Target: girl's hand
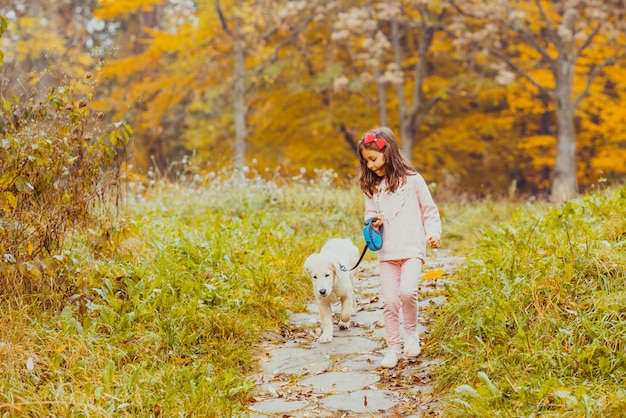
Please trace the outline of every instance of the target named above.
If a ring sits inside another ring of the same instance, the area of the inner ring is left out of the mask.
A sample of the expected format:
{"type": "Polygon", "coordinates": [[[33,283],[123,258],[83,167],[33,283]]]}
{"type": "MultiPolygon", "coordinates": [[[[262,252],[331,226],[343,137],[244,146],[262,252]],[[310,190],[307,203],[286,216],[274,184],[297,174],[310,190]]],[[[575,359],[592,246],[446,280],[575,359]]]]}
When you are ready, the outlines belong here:
{"type": "Polygon", "coordinates": [[[431,248],[439,248],[441,245],[441,241],[440,237],[434,236],[436,237],[432,237],[428,238],[427,243],[431,248]]]}

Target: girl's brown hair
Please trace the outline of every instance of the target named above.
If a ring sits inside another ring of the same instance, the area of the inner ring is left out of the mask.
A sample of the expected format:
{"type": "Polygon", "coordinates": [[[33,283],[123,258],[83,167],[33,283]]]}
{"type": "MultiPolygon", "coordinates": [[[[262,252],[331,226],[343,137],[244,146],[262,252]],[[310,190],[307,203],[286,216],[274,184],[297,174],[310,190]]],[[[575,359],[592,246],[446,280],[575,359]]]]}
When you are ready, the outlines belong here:
{"type": "Polygon", "coordinates": [[[372,171],[367,168],[367,161],[363,158],[362,149],[368,149],[383,152],[385,159],[385,176],[387,191],[393,192],[406,183],[406,179],[407,175],[415,174],[416,170],[412,166],[403,156],[400,151],[397,141],[392,131],[386,127],[380,127],[369,131],[362,137],[358,144],[358,151],[360,166],[360,188],[368,197],[372,197],[376,192],[380,183],[383,178],[378,176],[372,171]],[[364,143],[365,137],[370,133],[375,135],[379,139],[383,139],[386,143],[382,149],[379,149],[375,142],[364,143]]]}

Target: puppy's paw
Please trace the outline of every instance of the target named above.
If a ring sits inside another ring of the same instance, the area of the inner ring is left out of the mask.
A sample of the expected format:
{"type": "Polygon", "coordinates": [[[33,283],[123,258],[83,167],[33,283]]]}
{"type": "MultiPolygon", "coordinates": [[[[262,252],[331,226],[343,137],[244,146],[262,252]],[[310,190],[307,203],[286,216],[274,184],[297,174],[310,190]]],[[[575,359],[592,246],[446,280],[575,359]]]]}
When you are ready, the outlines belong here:
{"type": "Polygon", "coordinates": [[[343,321],[339,321],[339,329],[341,330],[345,330],[349,329],[351,324],[350,321],[345,322],[343,321]]]}
{"type": "Polygon", "coordinates": [[[328,343],[332,342],[333,336],[332,334],[328,335],[329,334],[323,334],[318,338],[318,342],[321,343],[328,343]]]}

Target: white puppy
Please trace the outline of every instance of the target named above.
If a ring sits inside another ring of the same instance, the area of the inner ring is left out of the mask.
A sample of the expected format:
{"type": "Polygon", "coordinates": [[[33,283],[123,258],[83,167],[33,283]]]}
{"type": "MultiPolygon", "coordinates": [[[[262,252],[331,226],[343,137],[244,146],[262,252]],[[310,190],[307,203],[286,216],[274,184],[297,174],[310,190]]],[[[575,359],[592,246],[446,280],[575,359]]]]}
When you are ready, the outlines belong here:
{"type": "Polygon", "coordinates": [[[355,300],[351,273],[349,270],[357,263],[359,256],[359,250],[350,239],[334,238],[326,242],[319,253],[312,254],[305,261],[304,268],[312,280],[314,293],[319,306],[322,333],[319,339],[319,343],[330,343],[333,338],[333,323],[332,304],[340,301],[342,305],[339,326],[340,330],[349,328],[351,316],[355,311],[355,300]]]}

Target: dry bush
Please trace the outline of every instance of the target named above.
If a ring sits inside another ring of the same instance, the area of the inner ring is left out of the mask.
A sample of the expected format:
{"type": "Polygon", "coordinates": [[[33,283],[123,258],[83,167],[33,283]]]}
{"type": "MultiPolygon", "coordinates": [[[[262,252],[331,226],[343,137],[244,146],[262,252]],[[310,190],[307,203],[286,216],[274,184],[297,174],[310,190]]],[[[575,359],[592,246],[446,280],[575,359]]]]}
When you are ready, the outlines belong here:
{"type": "Polygon", "coordinates": [[[102,112],[90,111],[90,96],[77,98],[70,86],[52,88],[45,99],[21,102],[16,98],[0,98],[0,242],[0,288],[3,296],[14,294],[34,294],[55,289],[70,290],[72,284],[63,282],[55,273],[64,262],[61,246],[68,233],[77,228],[98,228],[111,223],[107,213],[102,217],[102,208],[115,208],[118,202],[120,169],[130,134],[129,127],[121,122],[108,131],[101,128],[102,112]]]}

